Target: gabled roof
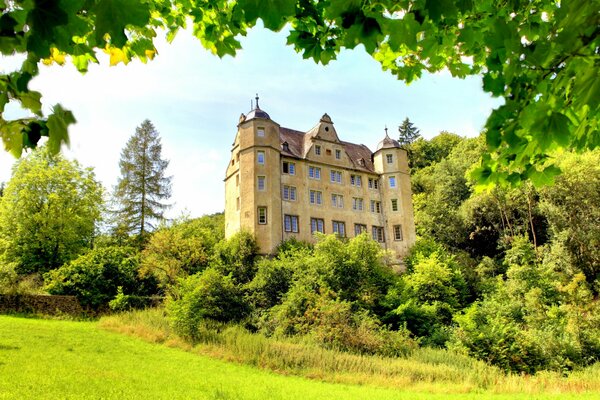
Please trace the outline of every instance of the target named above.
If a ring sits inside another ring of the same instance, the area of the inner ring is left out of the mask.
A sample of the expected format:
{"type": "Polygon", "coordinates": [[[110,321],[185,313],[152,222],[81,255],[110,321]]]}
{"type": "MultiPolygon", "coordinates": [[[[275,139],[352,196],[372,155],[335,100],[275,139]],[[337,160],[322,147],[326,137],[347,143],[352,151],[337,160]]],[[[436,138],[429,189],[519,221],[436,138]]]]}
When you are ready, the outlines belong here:
{"type": "MultiPolygon", "coordinates": [[[[311,131],[306,133],[288,128],[280,127],[281,154],[283,155],[299,159],[305,159],[308,151],[312,143],[311,131]],[[287,146],[283,145],[287,142],[287,146]]],[[[372,158],[372,153],[370,149],[364,145],[360,145],[348,142],[340,141],[340,143],[351,160],[354,169],[374,173],[374,168],[372,158]]]]}

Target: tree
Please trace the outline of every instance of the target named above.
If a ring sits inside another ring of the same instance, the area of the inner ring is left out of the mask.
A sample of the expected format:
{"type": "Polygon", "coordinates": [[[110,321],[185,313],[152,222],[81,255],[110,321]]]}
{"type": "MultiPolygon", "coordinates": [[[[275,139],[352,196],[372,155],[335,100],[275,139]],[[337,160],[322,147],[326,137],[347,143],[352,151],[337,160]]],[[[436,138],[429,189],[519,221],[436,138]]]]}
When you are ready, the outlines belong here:
{"type": "Polygon", "coordinates": [[[70,112],[57,105],[46,119],[41,112],[40,92],[31,91],[27,84],[39,73],[38,62],[64,64],[69,57],[79,71],[86,72],[89,62],[97,62],[95,51],[101,50],[109,53],[111,65],[137,58],[145,62],[156,54],[153,42],[159,29],[172,41],[178,30],[190,23],[203,46],[219,56],[232,55],[241,47],[237,37],[243,36],[261,19],[267,29],[278,31],[289,23],[291,27],[287,42],[305,57],[327,65],[344,48],[352,49],[360,45],[387,70],[408,83],[419,78],[424,71],[435,72],[446,69],[454,76],[481,75],[485,92],[504,98],[504,104],[493,111],[486,124],[487,154],[473,174],[481,183],[500,182],[517,183],[526,178],[538,184],[550,182],[560,171],[553,163],[552,154],[557,148],[592,149],[600,145],[600,81],[599,77],[600,15],[597,3],[584,0],[550,0],[499,2],[495,0],[467,1],[337,1],[278,0],[276,7],[254,0],[209,0],[201,4],[182,0],[152,1],[140,0],[73,2],[11,0],[1,6],[1,54],[24,54],[26,58],[19,71],[0,75],[0,111],[12,99],[34,113],[34,117],[10,121],[0,120],[0,130],[5,146],[18,156],[24,147],[35,147],[41,136],[48,136],[51,149],[56,152],[68,138],[67,127],[76,120],[70,112]]]}
{"type": "Polygon", "coordinates": [[[398,128],[399,132],[399,141],[402,146],[407,146],[411,144],[420,137],[419,129],[411,122],[408,117],[407,117],[398,128]]]}
{"type": "Polygon", "coordinates": [[[69,161],[58,155],[53,156],[47,148],[42,147],[17,163],[13,170],[13,174],[0,201],[0,239],[2,256],[5,262],[14,262],[19,273],[44,272],[58,267],[75,258],[87,248],[91,247],[102,204],[102,187],[96,180],[92,170],[83,168],[75,161],[69,161]]]}
{"type": "Polygon", "coordinates": [[[171,177],[164,175],[170,161],[161,159],[162,147],[158,132],[149,120],[145,120],[136,130],[135,134],[129,139],[121,154],[120,166],[121,176],[118,181],[115,192],[115,198],[119,206],[117,213],[121,227],[129,233],[136,232],[142,240],[148,231],[148,227],[153,228],[152,221],[160,221],[163,217],[164,210],[169,206],[161,201],[169,198],[171,194],[171,177]]]}

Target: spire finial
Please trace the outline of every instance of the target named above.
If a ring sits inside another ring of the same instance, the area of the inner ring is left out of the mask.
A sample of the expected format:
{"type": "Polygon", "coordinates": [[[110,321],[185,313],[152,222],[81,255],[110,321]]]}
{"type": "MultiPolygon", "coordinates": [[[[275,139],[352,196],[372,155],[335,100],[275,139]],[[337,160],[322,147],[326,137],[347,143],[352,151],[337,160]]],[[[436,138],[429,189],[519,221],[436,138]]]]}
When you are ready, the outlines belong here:
{"type": "Polygon", "coordinates": [[[386,124],[385,127],[386,128],[384,128],[386,136],[387,137],[389,138],[388,133],[388,129],[386,124]]]}
{"type": "Polygon", "coordinates": [[[256,94],[256,98],[255,96],[256,102],[256,109],[260,109],[259,104],[259,97],[257,92],[256,94]]]}

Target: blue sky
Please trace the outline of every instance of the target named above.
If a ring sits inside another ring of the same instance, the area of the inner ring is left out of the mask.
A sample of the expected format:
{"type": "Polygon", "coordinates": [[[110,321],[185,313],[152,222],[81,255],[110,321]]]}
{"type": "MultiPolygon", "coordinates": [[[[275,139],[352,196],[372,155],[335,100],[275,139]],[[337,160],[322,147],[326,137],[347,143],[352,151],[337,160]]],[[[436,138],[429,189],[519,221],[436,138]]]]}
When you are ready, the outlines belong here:
{"type": "MultiPolygon", "coordinates": [[[[316,124],[324,112],[330,115],[342,140],[364,144],[373,149],[382,138],[386,124],[391,136],[397,136],[397,126],[408,116],[425,137],[430,138],[445,130],[466,136],[474,136],[481,130],[490,111],[501,102],[482,92],[479,76],[463,80],[453,78],[446,72],[426,76],[408,86],[387,73],[361,47],[343,53],[326,67],[304,59],[286,44],[285,32],[275,33],[256,27],[242,41],[242,49],[236,57],[219,58],[209,53],[187,32],[181,32],[171,45],[161,40],[157,44],[158,56],[146,65],[135,60],[126,66],[109,67],[107,59],[102,56],[100,65],[93,65],[87,74],[81,75],[71,66],[42,67],[40,75],[32,81],[31,88],[42,91],[45,111],[58,102],[73,111],[79,123],[71,128],[71,147],[63,152],[86,166],[93,167],[99,179],[110,192],[119,175],[118,164],[122,147],[144,119],[150,119],[161,134],[164,157],[170,160],[169,174],[173,176],[173,206],[169,213],[170,218],[185,214],[193,216],[222,211],[224,207],[224,174],[239,115],[250,111],[250,101],[258,92],[261,106],[281,126],[306,131],[316,124]]],[[[9,181],[12,157],[2,152],[0,156],[0,181],[9,181]]],[[[19,114],[13,109],[6,116],[19,114]]],[[[11,63],[3,61],[5,68],[11,63]]]]}

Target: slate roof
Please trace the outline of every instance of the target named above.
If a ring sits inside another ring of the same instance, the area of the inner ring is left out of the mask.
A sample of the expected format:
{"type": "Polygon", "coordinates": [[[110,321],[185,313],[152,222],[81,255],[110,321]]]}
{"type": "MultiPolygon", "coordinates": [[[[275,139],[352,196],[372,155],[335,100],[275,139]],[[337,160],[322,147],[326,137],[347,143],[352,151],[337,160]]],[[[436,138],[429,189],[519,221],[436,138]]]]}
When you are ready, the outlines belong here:
{"type": "MultiPolygon", "coordinates": [[[[281,154],[283,155],[299,159],[305,159],[308,151],[308,147],[311,143],[310,137],[311,133],[310,131],[306,133],[288,128],[280,127],[281,154]],[[283,145],[287,142],[287,146],[283,145]]],[[[374,168],[372,160],[372,153],[370,149],[364,145],[360,145],[348,142],[340,141],[341,144],[352,162],[354,169],[362,171],[374,173],[374,168]]]]}

